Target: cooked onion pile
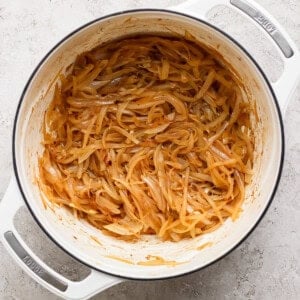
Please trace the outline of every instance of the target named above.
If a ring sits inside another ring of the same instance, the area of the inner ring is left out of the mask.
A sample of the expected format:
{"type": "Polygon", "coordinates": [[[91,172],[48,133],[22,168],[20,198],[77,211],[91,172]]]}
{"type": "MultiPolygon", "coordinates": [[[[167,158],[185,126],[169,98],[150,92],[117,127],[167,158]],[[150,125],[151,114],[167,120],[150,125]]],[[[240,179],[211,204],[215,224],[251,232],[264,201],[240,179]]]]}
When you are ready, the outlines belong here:
{"type": "Polygon", "coordinates": [[[85,219],[105,233],[128,240],[136,239],[142,234],[155,234],[162,239],[175,241],[213,231],[229,217],[237,219],[245,193],[245,186],[250,180],[252,171],[254,139],[250,119],[252,112],[250,105],[243,95],[234,76],[215,54],[186,39],[154,36],[142,36],[116,41],[99,47],[78,57],[65,76],[61,75],[60,83],[56,87],[54,97],[45,115],[44,134],[44,152],[39,162],[40,170],[39,184],[45,197],[51,202],[71,208],[76,216],[85,219]]]}

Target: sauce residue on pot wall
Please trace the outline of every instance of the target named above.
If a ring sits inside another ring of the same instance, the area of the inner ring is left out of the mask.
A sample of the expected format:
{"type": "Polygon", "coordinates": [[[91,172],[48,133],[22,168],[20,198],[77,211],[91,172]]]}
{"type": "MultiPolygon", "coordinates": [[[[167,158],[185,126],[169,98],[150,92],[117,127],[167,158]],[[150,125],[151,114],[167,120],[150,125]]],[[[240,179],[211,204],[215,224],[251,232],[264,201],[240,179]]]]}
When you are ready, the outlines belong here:
{"type": "Polygon", "coordinates": [[[146,256],[147,261],[140,261],[137,263],[138,265],[149,266],[156,266],[163,265],[172,266],[176,266],[187,262],[182,262],[170,261],[166,260],[163,258],[159,256],[148,255],[147,258],[146,256]]]}
{"type": "Polygon", "coordinates": [[[214,244],[211,242],[207,242],[201,245],[196,248],[198,250],[202,250],[208,247],[210,247],[214,244]]]}
{"type": "Polygon", "coordinates": [[[133,264],[135,263],[127,259],[121,258],[117,256],[113,255],[106,255],[107,258],[109,258],[123,262],[129,264],[133,264]]]}
{"type": "Polygon", "coordinates": [[[90,238],[98,244],[102,246],[104,245],[99,241],[99,239],[98,238],[92,235],[90,235],[90,238]]]}

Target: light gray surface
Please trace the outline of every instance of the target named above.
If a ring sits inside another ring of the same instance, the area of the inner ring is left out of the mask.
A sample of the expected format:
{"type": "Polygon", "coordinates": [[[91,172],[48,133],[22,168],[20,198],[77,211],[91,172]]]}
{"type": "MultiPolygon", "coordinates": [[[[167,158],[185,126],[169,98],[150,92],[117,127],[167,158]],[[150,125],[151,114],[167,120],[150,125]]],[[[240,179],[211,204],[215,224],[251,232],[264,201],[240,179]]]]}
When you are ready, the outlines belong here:
{"type": "MultiPolygon", "coordinates": [[[[300,137],[299,133],[300,123],[300,84],[296,91],[289,105],[285,119],[286,139],[286,155],[282,179],[272,205],[263,220],[253,234],[237,249],[221,261],[199,272],[183,277],[166,281],[146,282],[127,282],[111,288],[92,299],[251,299],[300,299],[300,137]]],[[[68,33],[80,25],[95,18],[118,10],[150,6],[155,7],[165,7],[182,2],[181,0],[151,1],[140,0],[114,1],[80,0],[76,1],[16,0],[12,1],[0,0],[0,200],[6,190],[12,170],[11,153],[11,133],[14,114],[21,92],[32,70],[51,47],[68,33]]],[[[282,67],[276,53],[265,40],[263,34],[226,9],[218,8],[209,14],[212,21],[234,35],[249,49],[272,79],[278,78],[282,67]]],[[[42,299],[53,300],[57,298],[41,287],[23,273],[0,244],[0,299],[18,299],[33,300],[42,299]]],[[[47,239],[34,222],[25,208],[18,216],[18,227],[34,250],[52,266],[70,278],[76,279],[88,271],[76,265],[51,243],[47,239]]],[[[300,0],[260,0],[259,2],[277,18],[300,47],[300,0]]]]}

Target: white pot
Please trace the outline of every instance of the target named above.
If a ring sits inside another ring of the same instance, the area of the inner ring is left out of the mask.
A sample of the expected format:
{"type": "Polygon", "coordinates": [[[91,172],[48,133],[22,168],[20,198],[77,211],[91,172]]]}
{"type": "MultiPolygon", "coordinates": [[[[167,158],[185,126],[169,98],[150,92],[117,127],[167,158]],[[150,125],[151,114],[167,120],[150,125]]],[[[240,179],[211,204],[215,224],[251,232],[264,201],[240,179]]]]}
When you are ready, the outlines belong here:
{"type": "Polygon", "coordinates": [[[283,128],[280,109],[284,112],[289,96],[299,77],[300,56],[294,44],[276,21],[268,13],[251,1],[232,0],[190,1],[169,10],[161,10],[145,9],[116,13],[96,20],[78,29],[66,37],[49,52],[32,74],[23,92],[16,114],[13,136],[13,159],[15,175],[0,206],[0,236],[3,244],[24,270],[44,286],[58,295],[70,299],[85,299],[125,279],[164,279],[189,273],[200,269],[220,259],[243,241],[262,218],[273,197],[278,184],[283,163],[284,147],[283,128]],[[38,157],[42,152],[41,140],[42,136],[41,128],[45,111],[52,97],[56,75],[72,63],[77,55],[94,47],[100,43],[128,35],[148,32],[184,34],[186,29],[201,42],[216,49],[231,66],[243,81],[248,94],[256,106],[259,121],[256,125],[256,141],[254,175],[253,182],[248,186],[242,214],[235,223],[229,220],[219,229],[209,234],[192,239],[178,242],[162,242],[154,237],[146,237],[137,243],[129,243],[106,236],[85,222],[76,219],[66,209],[44,209],[36,182],[38,157]],[[284,71],[277,83],[271,84],[253,58],[234,39],[205,21],[205,13],[217,4],[231,5],[235,9],[243,11],[265,30],[271,40],[279,47],[284,64],[284,71]],[[13,224],[13,217],[20,206],[24,205],[24,200],[37,222],[53,241],[71,255],[91,268],[91,274],[81,282],[73,282],[56,273],[36,257],[23,241],[13,224]],[[148,255],[159,256],[166,260],[180,262],[174,266],[149,266],[137,265],[138,261],[145,261],[148,255]],[[212,245],[200,251],[196,248],[210,241],[212,245]],[[130,264],[112,257],[128,260],[135,264],[130,264]],[[101,242],[102,246],[90,237],[95,237],[101,242]]]}

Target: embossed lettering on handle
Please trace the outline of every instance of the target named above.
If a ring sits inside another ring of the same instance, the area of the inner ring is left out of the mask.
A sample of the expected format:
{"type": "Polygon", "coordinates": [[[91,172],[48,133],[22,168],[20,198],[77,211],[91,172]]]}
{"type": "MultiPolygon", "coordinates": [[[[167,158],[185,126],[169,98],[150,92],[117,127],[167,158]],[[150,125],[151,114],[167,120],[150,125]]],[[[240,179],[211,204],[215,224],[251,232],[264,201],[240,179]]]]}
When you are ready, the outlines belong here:
{"type": "Polygon", "coordinates": [[[35,273],[40,276],[42,276],[44,273],[43,269],[29,256],[27,255],[22,259],[25,264],[35,273]]]}
{"type": "Polygon", "coordinates": [[[246,1],[242,0],[230,0],[230,3],[234,6],[242,11],[257,22],[259,24],[260,24],[263,29],[269,34],[280,49],[285,57],[288,58],[292,57],[294,53],[288,42],[272,22],[265,16],[260,12],[253,7],[249,5],[246,1]]]}
{"type": "Polygon", "coordinates": [[[257,22],[261,24],[261,25],[265,30],[271,34],[272,34],[277,30],[275,26],[265,17],[262,15],[258,13],[254,18],[257,22]]]}
{"type": "Polygon", "coordinates": [[[27,252],[19,242],[12,231],[9,231],[5,232],[4,236],[7,242],[14,251],[17,256],[25,263],[27,267],[43,280],[57,289],[63,292],[67,290],[68,284],[58,278],[57,278],[50,273],[37,263],[27,252]]]}

